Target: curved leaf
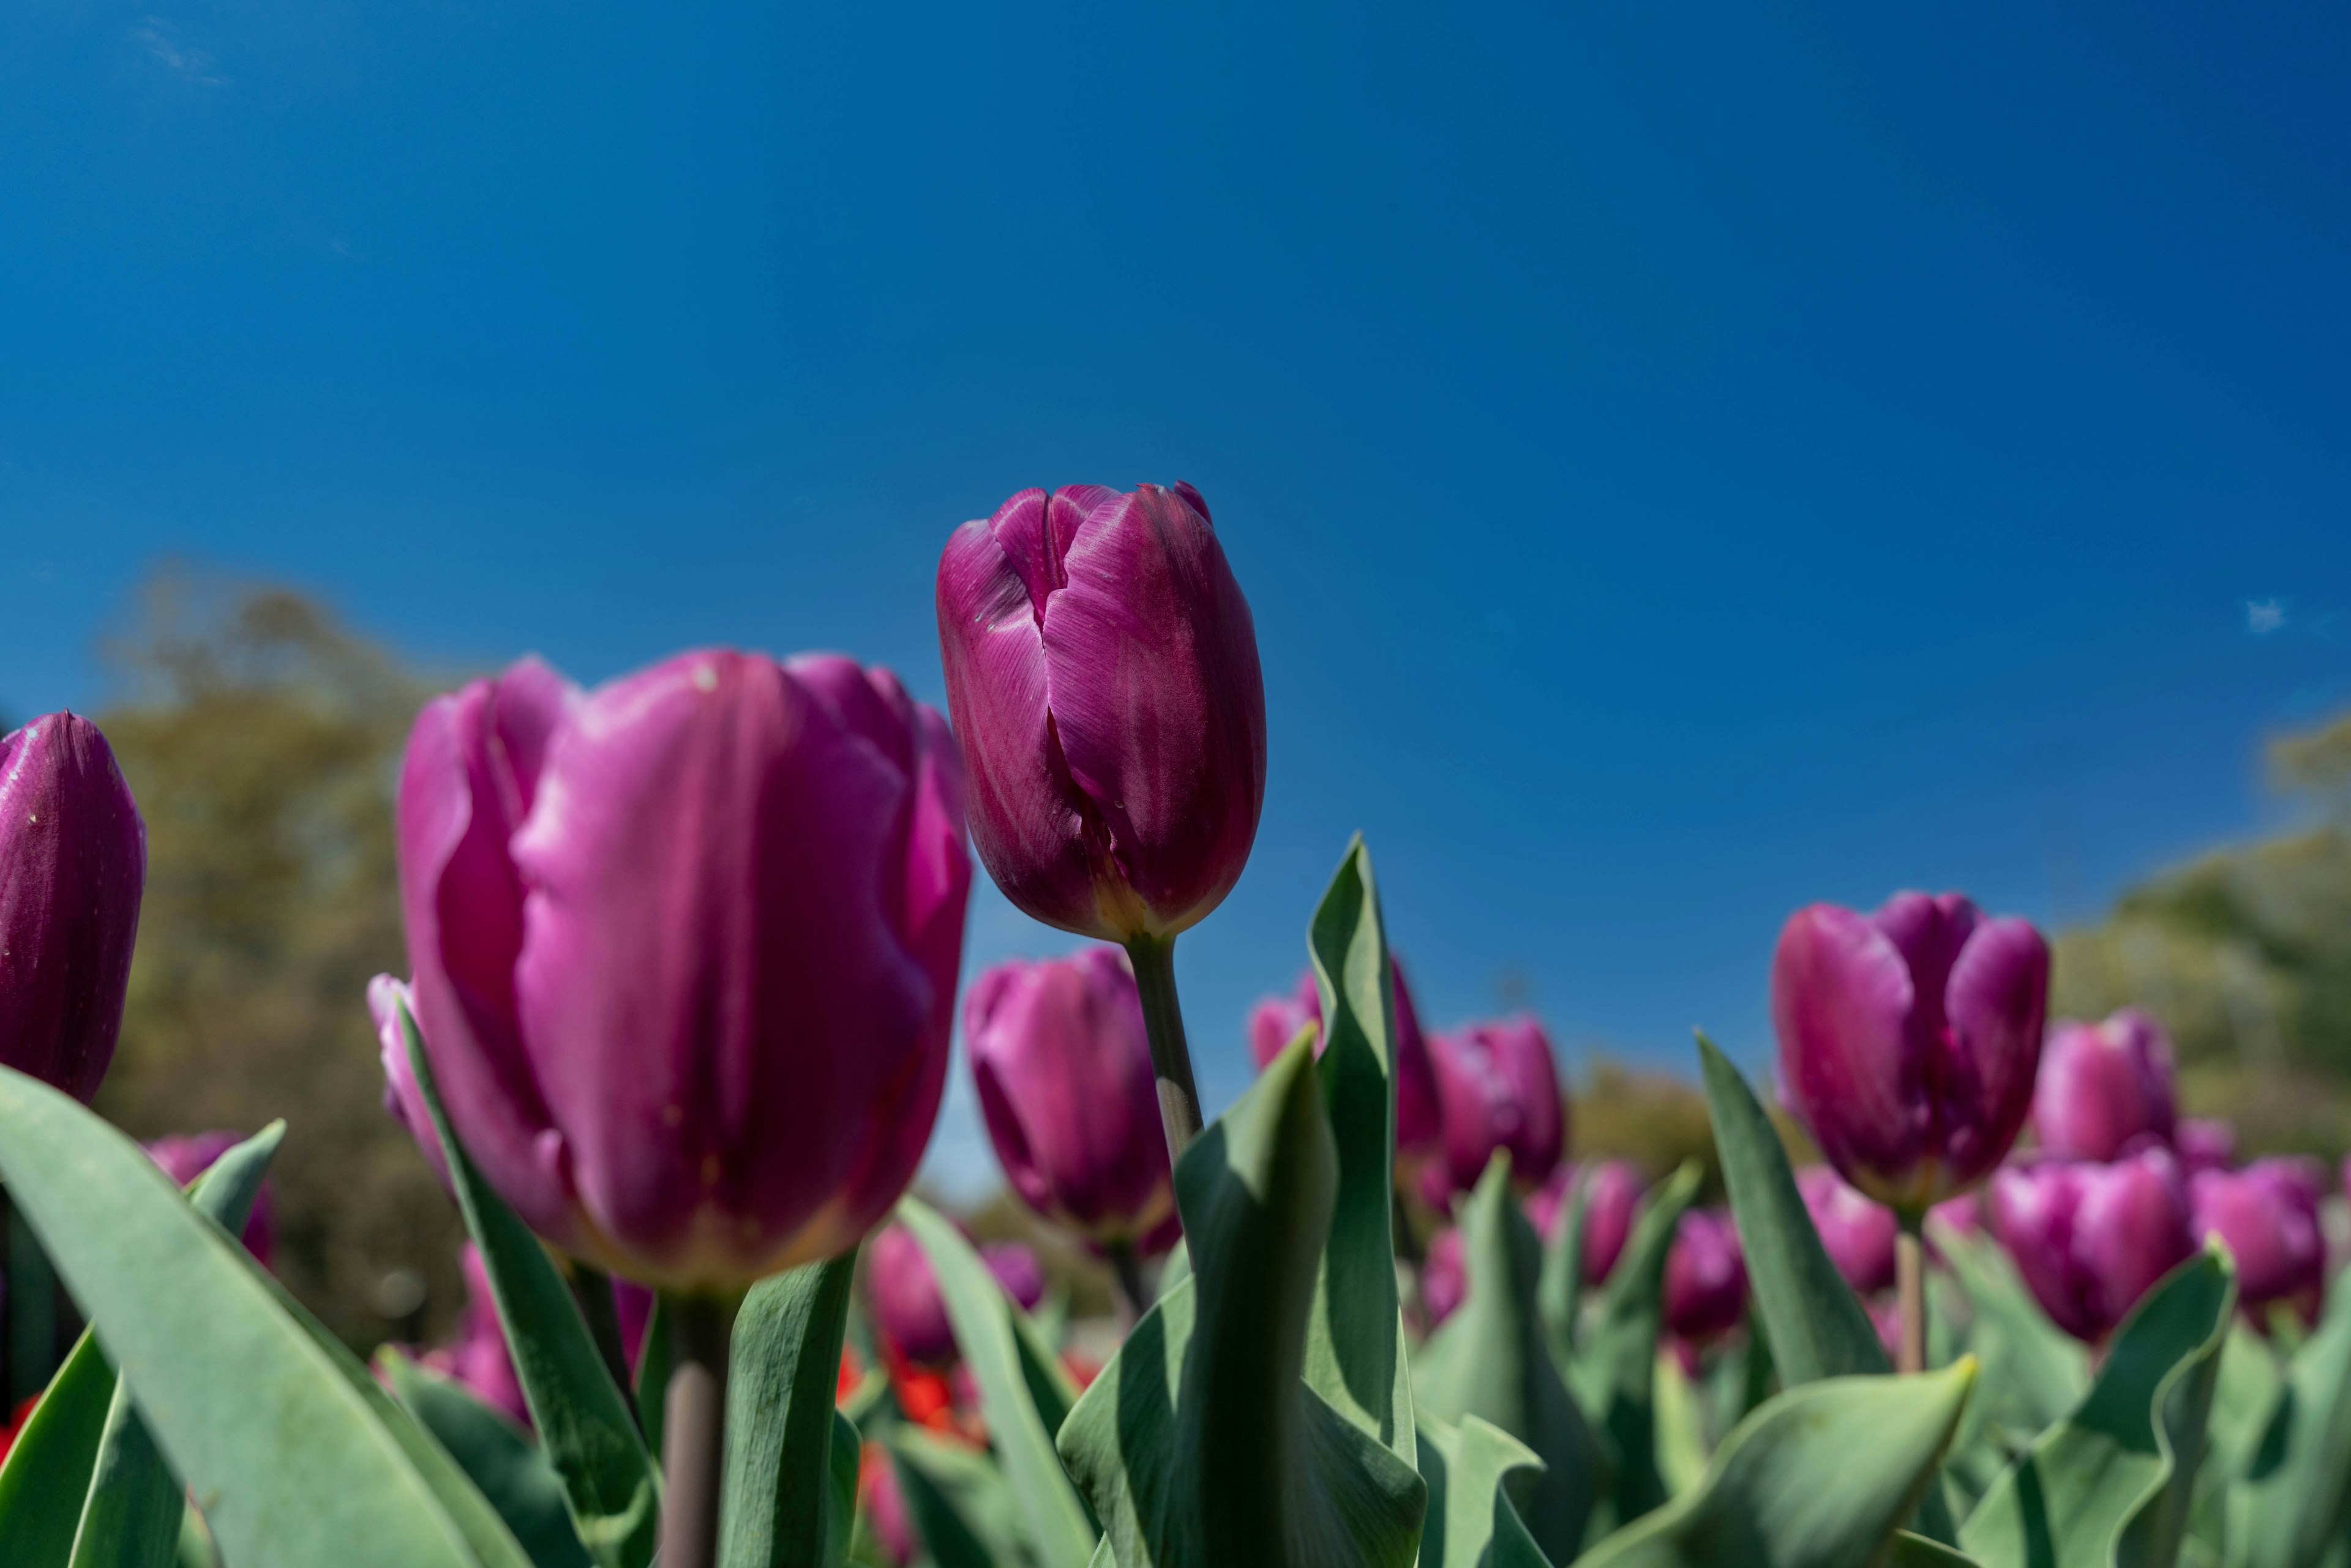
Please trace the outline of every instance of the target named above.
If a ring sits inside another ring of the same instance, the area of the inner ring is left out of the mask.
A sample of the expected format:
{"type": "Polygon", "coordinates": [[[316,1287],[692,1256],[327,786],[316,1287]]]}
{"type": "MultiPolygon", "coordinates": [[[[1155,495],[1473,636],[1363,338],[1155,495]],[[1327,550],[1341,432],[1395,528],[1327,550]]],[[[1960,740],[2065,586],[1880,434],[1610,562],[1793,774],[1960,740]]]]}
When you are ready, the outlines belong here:
{"type": "Polygon", "coordinates": [[[1309,1049],[1301,1042],[1279,1056],[1231,1111],[1196,1140],[1176,1168],[1176,1190],[1196,1273],[1146,1313],[1061,1427],[1060,1452],[1101,1520],[1123,1568],[1409,1568],[1426,1501],[1421,1476],[1303,1382],[1306,1341],[1337,1184],[1336,1157],[1309,1049]]]}
{"type": "MultiPolygon", "coordinates": [[[[734,1325],[727,1391],[726,1467],[718,1561],[722,1568],[806,1568],[827,1560],[828,1542],[838,1532],[844,1542],[848,1520],[840,1514],[832,1487],[837,1388],[857,1252],[853,1249],[767,1280],[749,1291],[734,1325]]],[[[856,1447],[852,1427],[849,1457],[853,1469],[856,1447]]]]}
{"type": "Polygon", "coordinates": [[[2261,1444],[2228,1511],[2233,1558],[2250,1568],[2309,1568],[2325,1560],[2330,1548],[2339,1549],[2351,1513],[2351,1277],[2336,1276],[2320,1325],[2293,1355],[2261,1444]]]}
{"type": "Polygon", "coordinates": [[[1986,1427],[2030,1437],[2059,1420],[2078,1403],[2090,1385],[2088,1355],[2081,1343],[2055,1325],[2029,1293],[2002,1249],[1984,1237],[1965,1235],[1938,1223],[1933,1227],[1935,1247],[1956,1275],[1973,1312],[1967,1344],[1984,1368],[1960,1444],[1986,1427]]]}
{"type": "Polygon", "coordinates": [[[1680,1218],[1695,1197],[1700,1179],[1697,1166],[1688,1162],[1645,1198],[1623,1253],[1597,1302],[1589,1337],[1575,1362],[1576,1393],[1605,1435],[1615,1469],[1610,1497],[1612,1525],[1631,1521],[1663,1504],[1668,1493],[1657,1463],[1654,1399],[1656,1365],[1662,1322],[1663,1280],[1667,1258],[1680,1218]]]}
{"type": "MultiPolygon", "coordinates": [[[[1534,1301],[1543,1263],[1540,1243],[1510,1192],[1509,1155],[1498,1152],[1459,1214],[1467,1288],[1462,1302],[1424,1345],[1414,1367],[1414,1390],[1420,1410],[1449,1423],[1476,1419],[1524,1444],[1542,1469],[1518,1493],[1520,1517],[1533,1538],[1550,1557],[1564,1562],[1575,1553],[1606,1481],[1607,1463],[1602,1446],[1559,1374],[1534,1301]]],[[[1646,1351],[1654,1357],[1654,1333],[1646,1351]]]]}
{"type": "Polygon", "coordinates": [[[1513,1476],[1529,1479],[1541,1471],[1542,1462],[1532,1451],[1503,1431],[1472,1416],[1456,1428],[1421,1410],[1416,1416],[1421,1471],[1428,1488],[1428,1506],[1421,1534],[1419,1568],[1551,1568],[1551,1562],[1528,1532],[1505,1487],[1513,1476]]]}
{"type": "Polygon", "coordinates": [[[1881,1563],[1881,1568],[1981,1568],[1977,1560],[1955,1549],[1907,1531],[1901,1531],[1896,1534],[1881,1563]]]}
{"type": "Polygon", "coordinates": [[[1031,1563],[1019,1502],[1002,1471],[982,1453],[936,1437],[924,1429],[900,1424],[886,1437],[908,1513],[936,1568],[1026,1568],[1031,1563]]]}
{"type": "Polygon", "coordinates": [[[2067,1417],[2041,1435],[1976,1506],[1961,1531],[1960,1546],[1990,1568],[2101,1568],[2169,1563],[2177,1555],[2236,1291],[2235,1273],[2224,1252],[2208,1249],[2173,1271],[2140,1302],[2118,1332],[2106,1362],[2087,1395],[2067,1417]]]}
{"type": "Polygon", "coordinates": [[[1555,1361],[1562,1367],[1573,1364],[1583,1286],[1582,1264],[1589,1219],[1590,1174],[1589,1167],[1577,1173],[1566,1192],[1558,1237],[1545,1247],[1537,1290],[1538,1311],[1555,1361]]]}
{"type": "Polygon", "coordinates": [[[94,1333],[86,1329],[42,1396],[0,1469],[0,1540],[8,1542],[12,1563],[26,1568],[67,1568],[99,1447],[109,1421],[116,1378],[98,1346],[94,1333]]]}
{"type": "Polygon", "coordinates": [[[532,1438],[506,1416],[487,1406],[460,1385],[423,1368],[388,1345],[379,1352],[374,1364],[400,1402],[440,1445],[508,1526],[536,1568],[587,1568],[590,1559],[573,1531],[560,1481],[532,1438]]]}
{"type": "Polygon", "coordinates": [[[647,1568],[657,1542],[661,1490],[658,1472],[623,1393],[616,1386],[566,1280],[540,1243],[481,1177],[452,1131],[413,1019],[402,1004],[400,1017],[413,1074],[434,1125],[466,1227],[480,1250],[501,1324],[543,1448],[563,1484],[577,1536],[600,1568],[647,1568]]]}
{"type": "Polygon", "coordinates": [[[174,1470],[193,1488],[228,1560],[242,1568],[475,1568],[477,1549],[392,1431],[303,1323],[282,1309],[272,1284],[218,1227],[195,1213],[140,1148],[69,1098],[22,1074],[0,1068],[0,1173],[97,1327],[174,1470]]]}
{"type": "Polygon", "coordinates": [[[1812,1382],[1769,1400],[1725,1439],[1699,1488],[1611,1536],[1577,1561],[1577,1568],[1865,1568],[1878,1559],[1933,1479],[1940,1456],[1959,1421],[1975,1370],[1965,1358],[1950,1369],[1907,1377],[1840,1377],[1812,1382]]]}

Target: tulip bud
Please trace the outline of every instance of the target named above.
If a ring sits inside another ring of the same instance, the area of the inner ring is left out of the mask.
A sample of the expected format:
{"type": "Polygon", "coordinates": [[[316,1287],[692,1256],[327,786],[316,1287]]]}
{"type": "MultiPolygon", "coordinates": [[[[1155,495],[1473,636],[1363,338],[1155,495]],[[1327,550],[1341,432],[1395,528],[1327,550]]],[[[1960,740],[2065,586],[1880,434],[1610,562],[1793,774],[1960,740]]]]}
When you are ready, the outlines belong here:
{"type": "Polygon", "coordinates": [[[2183,1171],[2191,1174],[2205,1170],[2226,1170],[2235,1163],[2237,1142],[2235,1128],[2225,1121],[2183,1117],[2178,1124],[2176,1148],[2183,1171]]]}
{"type": "Polygon", "coordinates": [[[964,1020],[967,1052],[987,1132],[1013,1189],[1032,1209],[1098,1247],[1131,1245],[1148,1254],[1166,1250],[1180,1233],[1143,1012],[1133,976],[1117,950],[1095,946],[1065,959],[1003,964],[980,977],[967,997],[964,1020]]]}
{"type": "Polygon", "coordinates": [[[1547,1242],[1556,1241],[1564,1218],[1566,1195],[1580,1175],[1584,1184],[1584,1229],[1581,1270],[1584,1284],[1596,1287],[1607,1279],[1628,1239],[1635,1213],[1646,1186],[1637,1167],[1622,1158],[1597,1161],[1586,1168],[1564,1166],[1527,1200],[1528,1219],[1547,1242]]]}
{"type": "Polygon", "coordinates": [[[1693,1208],[1683,1213],[1667,1253],[1664,1276],[1663,1313],[1666,1328],[1674,1337],[1693,1347],[1708,1343],[1739,1324],[1744,1315],[1747,1284],[1742,1248],[1734,1220],[1727,1210],[1693,1208]]]}
{"type": "Polygon", "coordinates": [[[2029,924],[2018,919],[1987,919],[1963,896],[1905,893],[1868,916],[1820,904],[1793,915],[1782,932],[1772,970],[1771,997],[1784,1093],[1828,1161],[1854,1187],[1897,1210],[1919,1212],[1981,1180],[2006,1155],[2030,1108],[2041,1045],[2048,970],[2047,946],[2029,924]]]}
{"type": "MultiPolygon", "coordinates": [[[[1412,1167],[1442,1149],[1442,1123],[1435,1075],[1426,1041],[1399,961],[1391,955],[1397,1103],[1396,1147],[1401,1176],[1408,1181],[1412,1167]]],[[[1304,1026],[1322,1023],[1320,986],[1311,968],[1302,971],[1292,998],[1262,998],[1250,1013],[1249,1044],[1256,1067],[1262,1072],[1304,1026]]],[[[1314,1048],[1319,1060],[1324,1042],[1318,1034],[1314,1048]]]]}
{"type": "Polygon", "coordinates": [[[2326,1244],[2320,1216],[2324,1176],[2313,1162],[2291,1158],[2259,1159],[2240,1171],[2201,1170],[2189,1179],[2194,1234],[2220,1237],[2238,1264],[2240,1302],[2250,1311],[2281,1301],[2295,1304],[2307,1321],[2314,1321],[2326,1282],[2326,1244]]]}
{"type": "Polygon", "coordinates": [[[144,825],[102,734],[85,718],[62,711],[43,716],[0,738],[0,1063],[29,1074],[88,1103],[110,1063],[120,1030],[145,874],[144,825]]]}
{"type": "Polygon", "coordinates": [[[1428,1331],[1432,1332],[1455,1312],[1467,1295],[1465,1244],[1458,1228],[1448,1226],[1431,1239],[1425,1255],[1419,1280],[1420,1299],[1428,1331]]]}
{"type": "Polygon", "coordinates": [[[860,1452],[860,1512],[870,1524],[872,1542],[881,1552],[890,1568],[906,1568],[919,1556],[919,1548],[889,1450],[880,1444],[867,1443],[860,1452]]]}
{"type": "Polygon", "coordinates": [[[2141,1138],[2170,1145],[2176,1131],[2172,1043],[2159,1023],[2139,1009],[2125,1008],[2099,1024],[2060,1022],[2049,1032],[2033,1101],[2033,1121],[2042,1148],[2059,1157],[2111,1161],[2141,1138]]]}
{"type": "Polygon", "coordinates": [[[944,1087],[969,870],[962,841],[959,768],[939,716],[909,700],[893,677],[831,655],[792,660],[707,650],[684,654],[582,696],[535,661],[427,705],[410,737],[398,810],[402,897],[422,1037],[454,1131],[488,1184],[549,1242],[617,1272],[680,1291],[726,1290],[848,1248],[896,1201],[921,1157],[944,1087]]]}
{"type": "Polygon", "coordinates": [[[1429,1040],[1443,1134],[1443,1169],[1455,1191],[1471,1190],[1497,1149],[1509,1150],[1515,1181],[1522,1192],[1541,1186],[1559,1165],[1566,1137],[1566,1109],[1550,1042],[1538,1024],[1523,1017],[1497,1022],[1478,1024],[1429,1040]]]}
{"type": "MultiPolygon", "coordinates": [[[[869,1288],[875,1317],[883,1335],[904,1359],[920,1366],[939,1367],[956,1359],[956,1348],[950,1316],[928,1258],[913,1234],[894,1223],[876,1235],[868,1250],[869,1288]]],[[[979,1249],[981,1260],[1006,1291],[1024,1311],[1031,1310],[1043,1299],[1046,1281],[1034,1251],[1019,1242],[987,1244],[979,1249]]]]}
{"type": "Polygon", "coordinates": [[[2001,1169],[1991,1182],[1990,1208],[1992,1230],[2012,1257],[2023,1280],[2053,1322],[2085,1343],[2097,1343],[2115,1329],[2150,1287],[2196,1251],[2189,1197],[2170,1152],[2152,1147],[2107,1165],[2056,1159],[2035,1160],[2001,1169]]]}
{"type": "Polygon", "coordinates": [[[1024,1312],[1034,1311],[1043,1300],[1048,1285],[1040,1262],[1033,1249],[1021,1242],[987,1243],[979,1249],[982,1260],[1003,1290],[1024,1312]]]}
{"type": "MultiPolygon", "coordinates": [[[[216,1130],[193,1134],[172,1134],[142,1145],[150,1157],[173,1183],[184,1188],[212,1166],[225,1154],[244,1141],[242,1134],[216,1130]]],[[[270,1265],[274,1246],[274,1209],[269,1184],[265,1180],[256,1195],[240,1239],[247,1252],[266,1269],[270,1265]]]]}
{"type": "Polygon", "coordinates": [[[1825,1249],[1836,1269],[1856,1293],[1865,1296],[1891,1288],[1896,1281],[1896,1218],[1891,1211],[1854,1189],[1825,1166],[1812,1166],[1797,1173],[1798,1188],[1825,1249]]]}
{"type": "Polygon", "coordinates": [[[422,1364],[465,1386],[483,1402],[527,1427],[531,1425],[530,1413],[496,1310],[486,1268],[477,1248],[471,1242],[465,1243],[460,1260],[469,1296],[455,1340],[424,1354],[422,1364]]]}
{"type": "Polygon", "coordinates": [[[987,520],[965,523],[945,547],[936,584],[936,608],[949,703],[970,781],[972,837],[992,876],[1015,905],[1047,925],[1113,942],[1179,934],[1216,908],[1238,880],[1252,844],[1263,800],[1266,759],[1265,701],[1251,617],[1196,489],[1184,484],[1123,494],[1094,486],[1019,492],[987,520]]]}

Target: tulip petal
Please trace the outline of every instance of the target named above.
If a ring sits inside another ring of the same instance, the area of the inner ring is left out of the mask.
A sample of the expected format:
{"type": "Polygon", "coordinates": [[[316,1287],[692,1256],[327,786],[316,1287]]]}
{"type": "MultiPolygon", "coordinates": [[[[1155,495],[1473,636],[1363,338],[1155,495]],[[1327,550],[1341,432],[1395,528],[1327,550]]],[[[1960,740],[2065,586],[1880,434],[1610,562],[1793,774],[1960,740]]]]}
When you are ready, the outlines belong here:
{"type": "Polygon", "coordinates": [[[1772,1013],[1781,1045],[1780,1073],[1787,1092],[1825,1155],[1855,1186],[1885,1202],[1913,1197],[1905,1188],[1922,1160],[1924,1109],[1910,1092],[1920,1069],[1908,1025],[1918,995],[1901,951],[1878,925],[1842,907],[1815,904],[1790,917],[1774,956],[1771,983],[1772,1013]]]}
{"type": "Polygon", "coordinates": [[[2042,1049],[2049,967],[2049,949],[2038,932],[2023,919],[1984,920],[1967,938],[1950,972],[1945,998],[1950,1044],[1948,1056],[1939,1052],[1936,1119],[1941,1130],[1946,1190],[1957,1190],[1980,1180],[2007,1154],[2030,1111],[2042,1049]]]}

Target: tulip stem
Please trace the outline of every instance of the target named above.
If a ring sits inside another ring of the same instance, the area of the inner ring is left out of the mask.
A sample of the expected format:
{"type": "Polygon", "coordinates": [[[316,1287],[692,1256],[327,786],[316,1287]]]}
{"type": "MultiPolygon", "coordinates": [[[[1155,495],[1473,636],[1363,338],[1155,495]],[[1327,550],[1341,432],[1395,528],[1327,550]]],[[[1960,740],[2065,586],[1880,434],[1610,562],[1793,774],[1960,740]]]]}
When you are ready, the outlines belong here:
{"type": "Polygon", "coordinates": [[[716,1562],[724,1456],[724,1423],[730,1338],[736,1302],[726,1297],[664,1293],[664,1309],[671,1328],[673,1365],[664,1397],[664,1504],[658,1560],[664,1568],[712,1568],[716,1562]]]}
{"type": "Polygon", "coordinates": [[[1174,937],[1138,936],[1126,944],[1144,1013],[1162,1115],[1163,1126],[1172,1162],[1180,1162],[1183,1152],[1204,1127],[1198,1095],[1179,1005],[1173,961],[1174,937]]]}
{"type": "Polygon", "coordinates": [[[1137,1322],[1152,1304],[1134,1244],[1125,1239],[1109,1242],[1106,1249],[1126,1312],[1128,1328],[1137,1322]]]}
{"type": "Polygon", "coordinates": [[[1923,1212],[1897,1210],[1898,1228],[1896,1249],[1899,1338],[1896,1370],[1903,1375],[1924,1372],[1926,1360],[1927,1314],[1923,1261],[1923,1212]]]}

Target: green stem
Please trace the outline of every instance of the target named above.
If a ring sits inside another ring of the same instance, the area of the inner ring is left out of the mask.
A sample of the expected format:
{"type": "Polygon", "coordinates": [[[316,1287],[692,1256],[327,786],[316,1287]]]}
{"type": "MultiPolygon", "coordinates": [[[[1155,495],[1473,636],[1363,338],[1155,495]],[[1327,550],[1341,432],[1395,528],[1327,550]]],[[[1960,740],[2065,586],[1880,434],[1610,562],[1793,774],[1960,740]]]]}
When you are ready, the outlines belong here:
{"type": "Polygon", "coordinates": [[[1896,1239],[1897,1305],[1899,1319],[1899,1340],[1896,1370],[1904,1375],[1923,1372],[1926,1363],[1927,1315],[1923,1260],[1923,1213],[1897,1210],[1898,1231],[1896,1239]]]}
{"type": "Polygon", "coordinates": [[[735,1301],[716,1296],[664,1294],[664,1302],[672,1329],[673,1364],[665,1396],[664,1424],[664,1494],[658,1560],[663,1568],[712,1568],[716,1562],[724,1458],[724,1423],[728,1356],[735,1301]]]}
{"type": "Polygon", "coordinates": [[[1165,1134],[1172,1161],[1179,1161],[1186,1148],[1204,1125],[1176,990],[1173,959],[1174,938],[1141,936],[1126,944],[1139,991],[1155,1077],[1165,1134]]]}

